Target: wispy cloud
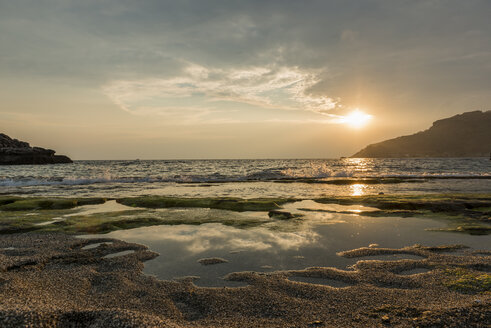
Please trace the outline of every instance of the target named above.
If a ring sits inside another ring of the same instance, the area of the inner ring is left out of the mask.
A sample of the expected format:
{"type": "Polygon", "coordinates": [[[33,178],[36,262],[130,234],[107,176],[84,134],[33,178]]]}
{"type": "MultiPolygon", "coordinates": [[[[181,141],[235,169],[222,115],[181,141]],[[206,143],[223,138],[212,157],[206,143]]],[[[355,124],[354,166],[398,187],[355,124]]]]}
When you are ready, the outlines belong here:
{"type": "Polygon", "coordinates": [[[258,108],[305,111],[313,112],[325,115],[338,104],[338,100],[322,95],[313,94],[308,90],[318,82],[319,71],[308,71],[295,67],[252,67],[240,69],[227,69],[209,68],[188,62],[181,74],[170,78],[151,78],[135,80],[115,80],[103,86],[103,92],[116,104],[121,108],[133,114],[140,115],[162,115],[169,119],[178,121],[187,120],[193,122],[213,120],[213,114],[219,112],[223,115],[224,107],[223,102],[227,102],[227,108],[231,109],[230,114],[235,110],[234,104],[247,104],[258,108]]]}

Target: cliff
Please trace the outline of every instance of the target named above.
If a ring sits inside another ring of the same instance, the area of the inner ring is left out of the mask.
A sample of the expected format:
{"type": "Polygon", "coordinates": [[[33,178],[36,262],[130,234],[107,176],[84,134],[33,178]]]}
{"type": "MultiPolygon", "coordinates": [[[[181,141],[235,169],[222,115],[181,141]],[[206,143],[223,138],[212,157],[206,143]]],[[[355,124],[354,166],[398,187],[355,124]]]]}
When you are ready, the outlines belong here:
{"type": "Polygon", "coordinates": [[[412,135],[399,137],[370,145],[353,155],[352,157],[365,158],[391,158],[414,157],[486,157],[490,156],[491,148],[491,111],[472,111],[441,120],[435,121],[429,129],[412,135]]]}
{"type": "Polygon", "coordinates": [[[29,143],[10,138],[10,137],[0,132],[0,165],[11,165],[34,164],[49,164],[68,163],[72,163],[72,160],[66,156],[60,155],[56,155],[54,150],[37,147],[31,147],[29,143]]]}

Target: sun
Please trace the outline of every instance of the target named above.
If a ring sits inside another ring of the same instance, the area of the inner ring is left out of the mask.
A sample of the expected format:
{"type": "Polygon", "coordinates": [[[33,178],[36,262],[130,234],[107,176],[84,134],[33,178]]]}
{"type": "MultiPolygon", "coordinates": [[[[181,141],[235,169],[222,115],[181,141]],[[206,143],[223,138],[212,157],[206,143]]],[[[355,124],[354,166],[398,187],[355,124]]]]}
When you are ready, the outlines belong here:
{"type": "Polygon", "coordinates": [[[354,110],[354,111],[347,115],[342,118],[342,123],[346,124],[352,127],[353,128],[360,128],[364,126],[371,120],[373,116],[365,113],[362,111],[358,109],[354,110]]]}

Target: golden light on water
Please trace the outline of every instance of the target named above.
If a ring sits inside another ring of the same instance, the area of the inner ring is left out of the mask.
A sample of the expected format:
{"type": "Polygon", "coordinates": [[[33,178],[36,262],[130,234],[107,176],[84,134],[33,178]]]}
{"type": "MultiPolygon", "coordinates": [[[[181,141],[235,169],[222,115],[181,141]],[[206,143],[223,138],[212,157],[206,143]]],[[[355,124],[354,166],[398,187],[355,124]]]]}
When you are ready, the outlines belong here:
{"type": "Polygon", "coordinates": [[[355,129],[361,128],[367,124],[372,118],[374,116],[365,113],[362,111],[358,109],[354,110],[354,111],[347,115],[342,119],[342,123],[346,124],[353,128],[357,128],[355,129]]]}
{"type": "Polygon", "coordinates": [[[351,196],[361,196],[365,194],[365,191],[366,185],[362,184],[352,184],[354,185],[350,185],[350,188],[351,196]]]}
{"type": "Polygon", "coordinates": [[[366,169],[369,164],[371,160],[366,158],[344,158],[345,161],[351,166],[358,171],[362,170],[362,171],[366,170],[366,169]]]}

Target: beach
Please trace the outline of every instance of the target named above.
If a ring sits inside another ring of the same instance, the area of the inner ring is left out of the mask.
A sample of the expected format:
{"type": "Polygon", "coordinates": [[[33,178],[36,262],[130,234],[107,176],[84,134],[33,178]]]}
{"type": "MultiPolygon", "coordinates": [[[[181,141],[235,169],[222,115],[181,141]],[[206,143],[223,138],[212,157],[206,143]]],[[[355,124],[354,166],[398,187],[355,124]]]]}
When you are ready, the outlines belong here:
{"type": "Polygon", "coordinates": [[[228,279],[245,282],[247,287],[231,288],[201,288],[194,285],[191,278],[174,281],[164,281],[142,274],[143,262],[158,255],[144,246],[105,238],[87,240],[56,234],[22,234],[18,235],[3,235],[0,239],[1,268],[0,277],[2,297],[0,301],[0,325],[10,326],[159,327],[359,327],[395,326],[408,327],[483,327],[491,321],[490,293],[480,293],[479,288],[464,290],[466,285],[458,282],[465,275],[473,276],[481,270],[490,270],[489,252],[467,252],[458,246],[440,247],[413,246],[400,249],[365,248],[346,252],[340,255],[362,260],[364,256],[399,252],[421,256],[421,260],[375,261],[360,261],[350,271],[330,268],[312,268],[304,270],[263,273],[245,272],[231,275],[228,279]],[[290,276],[325,278],[348,283],[348,287],[334,287],[291,281],[290,276]],[[109,254],[133,249],[134,253],[114,258],[104,258],[109,254]],[[83,248],[96,242],[109,244],[88,249],[83,248]],[[426,268],[427,272],[405,275],[418,268],[426,268]]]}
{"type": "MultiPolygon", "coordinates": [[[[217,162],[208,163],[211,173],[205,171],[191,178],[181,176],[177,182],[166,178],[122,176],[104,180],[88,176],[74,180],[74,174],[87,174],[87,165],[121,175],[120,167],[164,167],[175,163],[108,163],[74,163],[70,175],[62,171],[69,168],[35,168],[40,177],[26,177],[22,167],[12,169],[1,183],[9,185],[0,202],[0,326],[94,327],[485,327],[491,320],[491,283],[490,216],[491,200],[486,162],[459,160],[460,171],[449,165],[446,172],[436,174],[436,167],[442,163],[423,160],[412,166],[426,168],[427,173],[409,172],[380,160],[366,164],[374,170],[350,170],[349,176],[335,177],[336,162],[328,163],[330,172],[306,171],[314,164],[299,160],[296,171],[284,169],[281,161],[246,162],[230,161],[216,175],[217,162]],[[391,171],[380,174],[380,165],[392,166],[391,171]],[[232,176],[227,172],[240,170],[246,172],[232,176]]],[[[198,173],[203,162],[186,164],[198,173]]],[[[166,176],[165,172],[150,170],[150,174],[166,176]]]]}

